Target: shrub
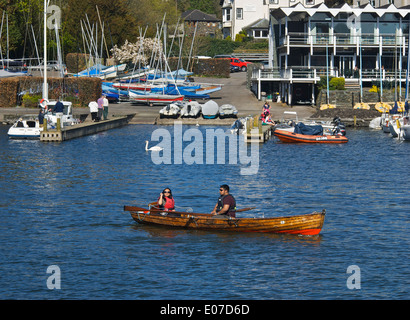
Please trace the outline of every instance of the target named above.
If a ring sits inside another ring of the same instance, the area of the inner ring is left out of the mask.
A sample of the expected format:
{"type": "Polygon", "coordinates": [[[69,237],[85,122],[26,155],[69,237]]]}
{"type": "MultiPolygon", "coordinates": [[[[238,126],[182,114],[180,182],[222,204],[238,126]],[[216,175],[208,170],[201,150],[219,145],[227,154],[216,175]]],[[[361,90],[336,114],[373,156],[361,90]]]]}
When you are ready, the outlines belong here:
{"type": "Polygon", "coordinates": [[[335,78],[337,77],[333,78],[329,81],[329,90],[344,90],[345,88],[345,79],[341,77],[342,78],[335,78]]]}
{"type": "MultiPolygon", "coordinates": [[[[97,100],[102,95],[102,80],[98,78],[80,77],[82,78],[48,78],[48,84],[49,90],[48,94],[50,99],[55,99],[59,97],[73,102],[79,106],[87,106],[89,102],[97,100]]],[[[16,77],[12,78],[2,79],[0,82],[0,107],[16,107],[20,102],[18,99],[20,92],[32,92],[33,94],[23,96],[21,102],[25,105],[31,104],[35,102],[37,106],[39,96],[41,98],[42,95],[43,77],[16,77]]]]}
{"type": "Polygon", "coordinates": [[[31,94],[25,93],[22,98],[22,106],[26,108],[33,108],[38,107],[39,101],[41,100],[42,96],[38,94],[31,94]]]}

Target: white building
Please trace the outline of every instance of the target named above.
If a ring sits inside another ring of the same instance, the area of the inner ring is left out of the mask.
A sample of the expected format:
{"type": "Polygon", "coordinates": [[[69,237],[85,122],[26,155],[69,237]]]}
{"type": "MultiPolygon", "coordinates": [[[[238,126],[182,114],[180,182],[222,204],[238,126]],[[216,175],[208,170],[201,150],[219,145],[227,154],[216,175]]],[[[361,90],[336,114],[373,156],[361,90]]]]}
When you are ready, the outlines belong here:
{"type": "Polygon", "coordinates": [[[374,8],[371,4],[350,7],[346,5],[330,8],[323,4],[308,8],[301,3],[293,6],[276,8],[270,11],[272,25],[270,35],[269,68],[261,69],[254,69],[252,75],[252,89],[261,99],[261,91],[268,95],[279,91],[281,100],[290,104],[306,101],[315,103],[317,84],[323,76],[344,77],[346,85],[358,85],[360,75],[361,85],[370,87],[375,83],[386,80],[397,79],[398,85],[405,85],[407,72],[409,49],[410,17],[410,6],[398,7],[392,4],[374,8]]]}
{"type": "Polygon", "coordinates": [[[408,0],[354,0],[353,3],[353,7],[356,7],[365,5],[369,4],[373,6],[374,7],[381,7],[387,5],[393,4],[397,7],[403,7],[409,5],[410,5],[410,1],[408,0]]]}
{"type": "MultiPolygon", "coordinates": [[[[303,4],[306,8],[309,8],[324,2],[324,0],[221,0],[220,4],[222,8],[222,29],[224,38],[230,36],[232,40],[235,40],[236,35],[245,28],[250,26],[254,26],[264,19],[269,20],[270,10],[277,8],[293,6],[299,3],[303,4]]],[[[252,36],[256,38],[268,38],[268,31],[264,28],[260,29],[260,30],[254,27],[252,36]]]]}

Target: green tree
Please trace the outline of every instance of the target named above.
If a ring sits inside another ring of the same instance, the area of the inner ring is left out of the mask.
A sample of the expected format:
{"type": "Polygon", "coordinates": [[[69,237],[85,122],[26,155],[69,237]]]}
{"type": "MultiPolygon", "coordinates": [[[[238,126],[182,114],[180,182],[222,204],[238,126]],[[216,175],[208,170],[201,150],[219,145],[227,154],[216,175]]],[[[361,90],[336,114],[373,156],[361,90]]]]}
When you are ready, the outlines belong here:
{"type": "Polygon", "coordinates": [[[74,52],[83,47],[82,36],[81,21],[88,24],[92,27],[94,24],[94,32],[97,28],[99,31],[98,37],[101,38],[101,31],[100,18],[103,25],[104,23],[104,35],[110,49],[112,44],[123,43],[127,40],[134,41],[137,35],[136,21],[128,7],[128,0],[122,0],[111,1],[105,0],[69,0],[67,6],[64,11],[64,26],[63,31],[65,43],[69,52],[74,52]]]}

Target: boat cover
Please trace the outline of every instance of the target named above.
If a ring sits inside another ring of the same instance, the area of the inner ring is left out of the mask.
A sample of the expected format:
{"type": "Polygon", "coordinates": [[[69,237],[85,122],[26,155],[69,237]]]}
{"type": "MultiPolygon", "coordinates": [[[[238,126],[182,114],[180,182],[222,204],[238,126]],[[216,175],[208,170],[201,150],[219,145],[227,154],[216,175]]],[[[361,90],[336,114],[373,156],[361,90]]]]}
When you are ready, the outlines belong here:
{"type": "Polygon", "coordinates": [[[399,113],[398,108],[398,106],[397,101],[396,101],[393,108],[389,111],[389,114],[397,114],[399,113]]]}
{"type": "Polygon", "coordinates": [[[294,133],[306,135],[323,135],[323,127],[320,125],[310,125],[308,126],[301,122],[299,122],[299,123],[295,125],[295,128],[294,133]]]}
{"type": "Polygon", "coordinates": [[[203,106],[202,104],[202,111],[203,115],[208,116],[212,116],[218,114],[219,108],[218,104],[212,100],[207,101],[203,106]]]}

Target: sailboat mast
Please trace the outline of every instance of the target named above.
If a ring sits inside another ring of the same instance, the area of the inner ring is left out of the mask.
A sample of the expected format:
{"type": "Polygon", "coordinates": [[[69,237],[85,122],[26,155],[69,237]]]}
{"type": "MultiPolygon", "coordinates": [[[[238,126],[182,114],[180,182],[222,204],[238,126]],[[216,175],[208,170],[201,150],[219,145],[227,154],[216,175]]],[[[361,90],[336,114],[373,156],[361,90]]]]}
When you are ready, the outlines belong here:
{"type": "Polygon", "coordinates": [[[48,94],[47,75],[47,36],[46,32],[47,32],[46,28],[47,18],[47,0],[44,0],[44,47],[44,61],[43,59],[44,74],[43,81],[44,79],[43,86],[43,99],[48,100],[48,94]]]}

